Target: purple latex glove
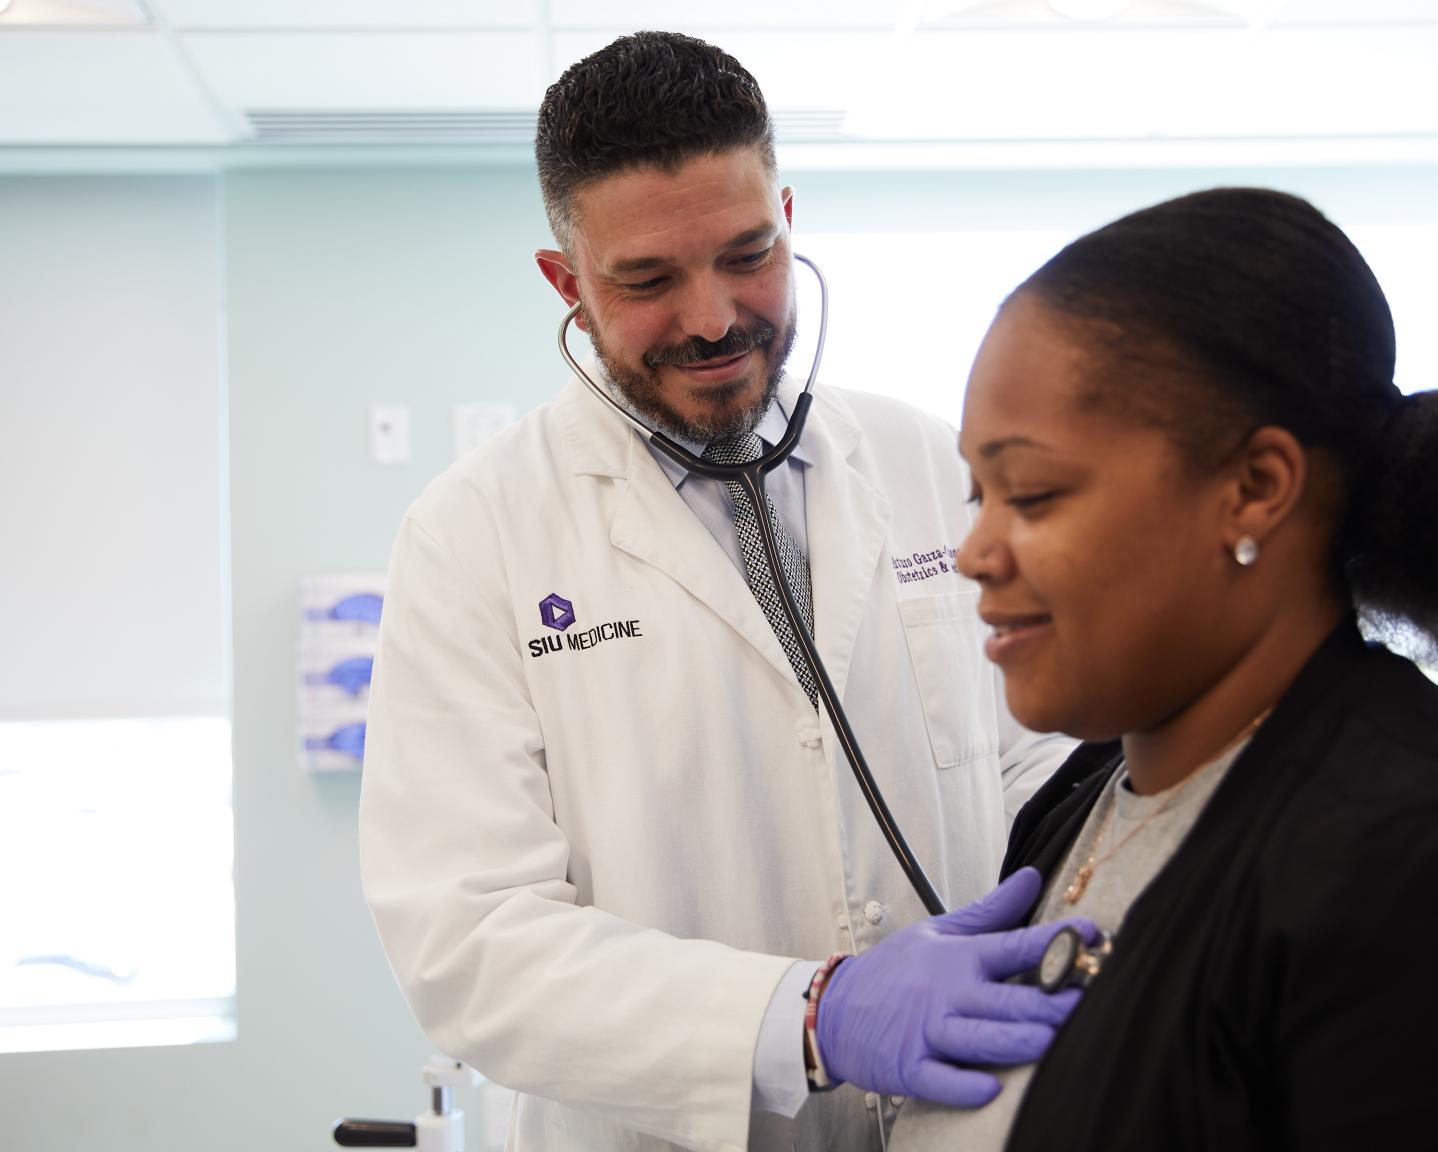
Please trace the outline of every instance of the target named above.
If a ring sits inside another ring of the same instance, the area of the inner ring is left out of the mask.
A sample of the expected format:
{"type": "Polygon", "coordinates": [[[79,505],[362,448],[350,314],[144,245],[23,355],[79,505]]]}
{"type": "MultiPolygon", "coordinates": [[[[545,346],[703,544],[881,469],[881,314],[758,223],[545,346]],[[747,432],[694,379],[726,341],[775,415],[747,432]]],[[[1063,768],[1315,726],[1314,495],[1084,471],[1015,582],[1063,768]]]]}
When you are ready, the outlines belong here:
{"type": "Polygon", "coordinates": [[[1007,978],[1034,970],[1051,938],[1064,926],[1073,925],[1090,941],[1097,933],[1089,920],[1068,920],[1005,932],[1023,921],[1041,891],[1042,879],[1034,868],[1019,869],[986,897],[961,909],[911,925],[836,967],[820,999],[817,1021],[818,1049],[829,1077],[885,1094],[921,1098],[954,1107],[973,1108],[987,1104],[1001,1088],[994,1075],[965,1066],[1026,1064],[1038,1060],[1079,998],[1078,988],[1050,995],[1031,984],[1004,983],[1007,978]]]}

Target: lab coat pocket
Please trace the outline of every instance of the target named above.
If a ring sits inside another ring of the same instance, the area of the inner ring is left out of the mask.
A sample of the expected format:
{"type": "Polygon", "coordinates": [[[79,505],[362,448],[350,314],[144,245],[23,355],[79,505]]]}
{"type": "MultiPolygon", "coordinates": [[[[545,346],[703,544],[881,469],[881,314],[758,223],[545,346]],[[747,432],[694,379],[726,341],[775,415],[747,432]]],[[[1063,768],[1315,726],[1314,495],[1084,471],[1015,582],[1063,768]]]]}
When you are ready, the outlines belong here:
{"type": "Polygon", "coordinates": [[[900,600],[899,606],[916,683],[937,768],[945,769],[997,753],[998,745],[994,675],[983,657],[977,610],[978,589],[966,589],[958,592],[900,600]]]}

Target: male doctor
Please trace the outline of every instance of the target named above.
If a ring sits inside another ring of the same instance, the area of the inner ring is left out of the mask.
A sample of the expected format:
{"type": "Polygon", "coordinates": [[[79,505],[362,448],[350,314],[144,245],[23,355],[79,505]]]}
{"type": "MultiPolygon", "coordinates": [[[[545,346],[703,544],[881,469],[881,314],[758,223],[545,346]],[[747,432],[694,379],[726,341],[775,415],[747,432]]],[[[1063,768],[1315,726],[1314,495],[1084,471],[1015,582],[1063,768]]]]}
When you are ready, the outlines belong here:
{"type": "MultiPolygon", "coordinates": [[[[371,702],[361,812],[363,885],[393,967],[418,1019],[439,1048],[517,1091],[510,1147],[528,1149],[876,1149],[902,1095],[979,1107],[998,1086],[979,1066],[1036,1059],[1071,1003],[1002,981],[1032,965],[1056,926],[1016,931],[1037,891],[1033,873],[950,916],[928,920],[864,804],[783,624],[765,613],[765,574],[750,565],[754,511],[723,484],[685,473],[573,379],[561,394],[437,478],[407,513],[394,548],[371,702]],[[820,1007],[817,1029],[804,1025],[810,999],[820,1007]]],[[[782,373],[795,330],[791,191],[778,185],[770,119],[756,82],[731,56],[687,36],[641,32],[574,64],[545,95],[535,145],[544,200],[559,248],[538,252],[538,266],[591,336],[603,380],[642,420],[719,459],[738,459],[781,436],[799,386],[782,373]]],[[[1069,750],[1014,727],[982,654],[975,590],[951,566],[968,525],[967,482],[951,427],[890,400],[820,387],[798,451],[770,480],[772,512],[823,657],[896,819],[949,908],[975,901],[993,886],[1010,816],[1069,750]]]]}

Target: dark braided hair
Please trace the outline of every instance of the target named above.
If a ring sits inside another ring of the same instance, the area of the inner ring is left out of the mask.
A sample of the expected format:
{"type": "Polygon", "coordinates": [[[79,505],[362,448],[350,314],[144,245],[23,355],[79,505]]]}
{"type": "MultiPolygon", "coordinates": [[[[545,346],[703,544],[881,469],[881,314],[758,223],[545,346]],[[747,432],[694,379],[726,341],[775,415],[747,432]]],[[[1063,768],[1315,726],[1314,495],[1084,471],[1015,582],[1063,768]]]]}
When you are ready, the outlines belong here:
{"type": "Polygon", "coordinates": [[[1307,201],[1265,189],[1221,188],[1187,195],[1128,215],[1071,243],[1015,290],[1076,323],[1094,358],[1081,403],[1108,406],[1166,430],[1195,467],[1213,467],[1260,425],[1284,426],[1306,447],[1323,451],[1336,465],[1344,498],[1333,531],[1333,566],[1368,625],[1384,633],[1405,632],[1432,656],[1438,640],[1438,391],[1404,397],[1393,383],[1395,336],[1389,306],[1370,268],[1346,235],[1307,201]]]}
{"type": "Polygon", "coordinates": [[[535,151],[543,200],[556,241],[568,252],[574,220],[573,197],[584,185],[625,170],[648,166],[670,171],[699,156],[744,147],[756,147],[769,170],[776,170],[772,122],[757,82],[736,59],[704,41],[676,33],[645,31],[622,37],[569,67],[547,91],[538,114],[535,151]]]}

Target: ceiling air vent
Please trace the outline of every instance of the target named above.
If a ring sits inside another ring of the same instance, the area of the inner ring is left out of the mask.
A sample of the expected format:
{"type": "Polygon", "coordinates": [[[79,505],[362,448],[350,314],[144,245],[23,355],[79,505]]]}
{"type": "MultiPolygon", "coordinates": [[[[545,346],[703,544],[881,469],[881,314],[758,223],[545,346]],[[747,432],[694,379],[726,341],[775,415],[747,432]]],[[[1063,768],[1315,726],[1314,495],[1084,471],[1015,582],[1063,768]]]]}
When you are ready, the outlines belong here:
{"type": "Polygon", "coordinates": [[[805,143],[838,141],[852,138],[844,129],[846,112],[842,110],[822,109],[779,109],[771,111],[777,138],[781,142],[805,143]]]}
{"type": "Polygon", "coordinates": [[[254,130],[253,142],[263,144],[433,145],[437,144],[506,145],[532,143],[535,117],[530,111],[474,110],[270,110],[249,110],[244,114],[254,130]]]}
{"type": "MultiPolygon", "coordinates": [[[[337,110],[269,109],[244,112],[253,132],[252,143],[276,145],[529,145],[534,139],[535,113],[523,110],[337,110]]],[[[794,142],[831,141],[847,138],[843,130],[844,112],[836,110],[776,110],[773,114],[778,140],[794,142]]]]}

